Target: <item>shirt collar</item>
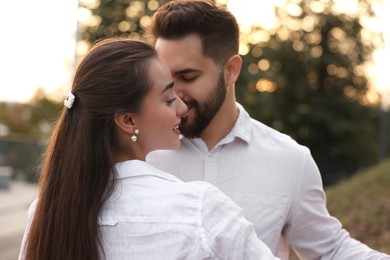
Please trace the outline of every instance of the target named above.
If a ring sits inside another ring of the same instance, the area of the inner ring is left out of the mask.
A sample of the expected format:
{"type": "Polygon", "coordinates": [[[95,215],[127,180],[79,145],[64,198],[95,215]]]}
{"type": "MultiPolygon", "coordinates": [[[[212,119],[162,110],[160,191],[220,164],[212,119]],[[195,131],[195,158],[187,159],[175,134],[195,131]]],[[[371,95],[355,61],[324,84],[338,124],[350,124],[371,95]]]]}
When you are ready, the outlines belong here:
{"type": "MultiPolygon", "coordinates": [[[[252,120],[247,112],[242,106],[242,105],[236,102],[236,105],[239,112],[236,122],[231,130],[213,149],[222,145],[227,144],[233,142],[237,138],[241,139],[248,144],[251,142],[252,136],[252,123],[251,125],[252,120]]],[[[182,138],[181,142],[189,142],[200,148],[202,150],[204,149],[208,151],[207,146],[201,138],[197,137],[198,138],[182,138]]]]}
{"type": "Polygon", "coordinates": [[[251,139],[252,128],[251,123],[251,119],[249,115],[245,109],[243,108],[241,104],[237,103],[236,104],[236,105],[239,111],[239,114],[237,119],[231,131],[226,137],[221,140],[221,143],[228,143],[233,141],[236,137],[248,143],[250,143],[251,139]]]}
{"type": "Polygon", "coordinates": [[[117,177],[118,179],[135,177],[140,176],[153,176],[174,182],[176,182],[180,181],[179,179],[172,175],[162,171],[145,162],[146,161],[136,160],[129,160],[123,162],[117,163],[115,164],[115,168],[118,174],[117,177]]]}

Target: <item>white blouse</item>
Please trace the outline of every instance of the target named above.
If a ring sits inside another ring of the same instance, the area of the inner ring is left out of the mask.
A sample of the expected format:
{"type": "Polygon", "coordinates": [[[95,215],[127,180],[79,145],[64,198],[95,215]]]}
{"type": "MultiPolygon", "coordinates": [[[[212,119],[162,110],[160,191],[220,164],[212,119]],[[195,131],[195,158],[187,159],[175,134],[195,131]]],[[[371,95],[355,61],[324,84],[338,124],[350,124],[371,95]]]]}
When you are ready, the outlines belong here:
{"type": "MultiPolygon", "coordinates": [[[[204,182],[194,182],[186,183],[169,174],[161,171],[142,161],[133,160],[115,164],[118,175],[116,188],[101,210],[98,221],[102,239],[103,252],[102,259],[156,259],[160,260],[187,259],[276,259],[267,246],[256,237],[253,225],[243,217],[242,210],[220,191],[213,186],[204,182]]],[[[30,223],[35,207],[35,202],[30,209],[30,223]]]]}
{"type": "Polygon", "coordinates": [[[308,148],[298,144],[291,138],[251,118],[241,105],[237,104],[239,111],[239,116],[231,132],[225,137],[210,151],[201,138],[186,139],[182,138],[179,150],[154,151],[148,155],[147,162],[159,168],[176,176],[183,181],[192,181],[199,180],[206,181],[217,187],[242,208],[246,219],[254,224],[257,235],[271,250],[274,254],[283,259],[288,259],[289,249],[285,241],[298,252],[302,259],[350,259],[369,260],[390,259],[389,255],[380,253],[352,238],[337,219],[331,216],[326,208],[326,200],[319,171],[312,157],[308,148]]]}

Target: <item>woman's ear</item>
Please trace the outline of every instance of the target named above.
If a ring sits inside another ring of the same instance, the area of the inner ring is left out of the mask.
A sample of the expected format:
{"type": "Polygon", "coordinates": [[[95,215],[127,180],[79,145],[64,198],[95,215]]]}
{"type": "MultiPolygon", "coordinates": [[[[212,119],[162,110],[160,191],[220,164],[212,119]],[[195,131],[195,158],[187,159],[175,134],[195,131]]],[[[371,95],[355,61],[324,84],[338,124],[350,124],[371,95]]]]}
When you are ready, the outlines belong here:
{"type": "Polygon", "coordinates": [[[136,126],[134,122],[133,115],[130,113],[115,113],[114,116],[114,121],[118,128],[127,133],[131,135],[135,133],[134,132],[136,128],[136,126]]]}
{"type": "Polygon", "coordinates": [[[235,55],[233,55],[226,63],[224,67],[225,67],[225,77],[226,85],[229,86],[234,85],[237,80],[240,73],[241,68],[242,64],[242,60],[240,56],[237,54],[235,55]]]}

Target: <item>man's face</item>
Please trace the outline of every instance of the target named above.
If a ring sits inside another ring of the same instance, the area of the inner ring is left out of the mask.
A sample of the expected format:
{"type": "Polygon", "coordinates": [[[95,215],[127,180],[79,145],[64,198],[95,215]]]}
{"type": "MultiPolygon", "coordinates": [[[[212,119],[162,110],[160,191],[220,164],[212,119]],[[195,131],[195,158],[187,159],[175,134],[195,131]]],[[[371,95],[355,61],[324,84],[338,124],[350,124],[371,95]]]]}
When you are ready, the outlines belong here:
{"type": "Polygon", "coordinates": [[[226,97],[226,88],[224,78],[223,70],[220,65],[218,67],[212,59],[203,55],[202,50],[201,41],[199,37],[195,35],[190,35],[180,39],[170,39],[158,38],[156,44],[156,48],[160,56],[168,65],[172,73],[175,84],[175,90],[179,97],[186,103],[188,110],[182,117],[182,123],[180,127],[181,133],[188,138],[199,137],[202,132],[209,124],[219,110],[226,97]]]}

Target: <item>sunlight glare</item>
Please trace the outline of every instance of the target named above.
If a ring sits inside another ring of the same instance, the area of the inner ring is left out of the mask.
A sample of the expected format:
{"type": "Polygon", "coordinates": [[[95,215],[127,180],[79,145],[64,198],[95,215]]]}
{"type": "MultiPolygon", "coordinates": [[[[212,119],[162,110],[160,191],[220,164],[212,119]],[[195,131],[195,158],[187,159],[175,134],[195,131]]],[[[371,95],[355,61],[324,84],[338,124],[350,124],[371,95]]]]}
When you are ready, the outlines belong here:
{"type": "Polygon", "coordinates": [[[228,0],[227,5],[228,9],[234,14],[239,24],[242,31],[248,31],[248,29],[255,25],[259,26],[264,29],[270,29],[275,27],[276,23],[275,10],[275,6],[273,1],[244,0],[243,0],[228,0]]]}
{"type": "Polygon", "coordinates": [[[97,8],[100,4],[100,1],[98,0],[79,0],[80,4],[80,6],[84,6],[89,9],[93,9],[97,8]]]}
{"type": "Polygon", "coordinates": [[[302,13],[303,11],[301,7],[297,4],[288,4],[287,6],[287,10],[288,14],[290,14],[292,16],[299,17],[302,13]]]}
{"type": "Polygon", "coordinates": [[[321,13],[323,12],[325,8],[324,4],[319,1],[312,1],[310,4],[310,6],[311,10],[315,13],[321,13]]]}
{"type": "Polygon", "coordinates": [[[381,97],[381,106],[383,110],[390,110],[390,79],[388,75],[388,71],[390,66],[390,31],[387,24],[390,24],[390,2],[384,0],[382,4],[374,4],[374,9],[378,16],[378,20],[370,24],[372,30],[383,32],[384,42],[385,43],[383,47],[378,49],[374,52],[374,62],[368,69],[369,75],[373,80],[375,88],[378,90],[381,97]]]}
{"type": "Polygon", "coordinates": [[[4,27],[2,33],[7,38],[2,40],[2,48],[0,48],[0,65],[5,71],[2,75],[0,85],[1,92],[0,97],[0,101],[25,102],[29,101],[38,87],[43,87],[47,93],[54,97],[54,93],[58,93],[58,89],[69,84],[69,70],[72,65],[75,45],[74,38],[74,33],[76,26],[76,21],[75,17],[77,6],[76,1],[44,0],[35,1],[23,0],[16,1],[2,1],[2,8],[3,12],[0,18],[0,24],[10,24],[4,27]]]}
{"type": "Polygon", "coordinates": [[[351,16],[360,14],[359,13],[359,1],[357,0],[339,0],[336,5],[333,5],[332,8],[333,13],[338,14],[346,14],[351,16]]]}
{"type": "Polygon", "coordinates": [[[275,82],[264,79],[261,79],[257,81],[256,86],[257,91],[262,92],[275,92],[277,90],[277,86],[275,82]]]}

